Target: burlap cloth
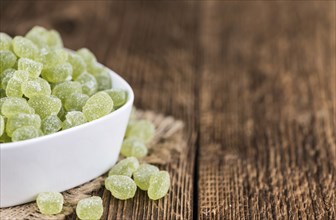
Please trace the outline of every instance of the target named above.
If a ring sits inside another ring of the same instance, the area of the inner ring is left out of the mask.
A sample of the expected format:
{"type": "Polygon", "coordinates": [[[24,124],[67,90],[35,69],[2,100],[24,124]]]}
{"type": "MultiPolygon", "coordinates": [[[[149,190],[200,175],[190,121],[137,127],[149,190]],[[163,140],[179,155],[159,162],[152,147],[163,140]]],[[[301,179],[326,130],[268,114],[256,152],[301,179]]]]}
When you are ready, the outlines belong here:
{"type": "MultiPolygon", "coordinates": [[[[149,145],[149,155],[140,161],[156,164],[165,164],[169,162],[173,154],[178,153],[187,145],[183,137],[182,132],[183,124],[182,122],[171,117],[167,117],[150,111],[141,111],[137,110],[136,117],[139,119],[146,119],[151,121],[155,124],[156,132],[154,139],[149,145]]],[[[103,186],[106,175],[105,174],[87,183],[75,188],[66,191],[62,193],[64,197],[64,204],[62,212],[58,215],[48,216],[41,214],[38,210],[35,202],[33,202],[13,207],[0,209],[0,220],[12,220],[16,219],[20,220],[27,219],[31,220],[44,219],[56,219],[58,220],[63,219],[74,212],[77,202],[81,199],[91,196],[93,192],[98,190],[103,186]]]]}

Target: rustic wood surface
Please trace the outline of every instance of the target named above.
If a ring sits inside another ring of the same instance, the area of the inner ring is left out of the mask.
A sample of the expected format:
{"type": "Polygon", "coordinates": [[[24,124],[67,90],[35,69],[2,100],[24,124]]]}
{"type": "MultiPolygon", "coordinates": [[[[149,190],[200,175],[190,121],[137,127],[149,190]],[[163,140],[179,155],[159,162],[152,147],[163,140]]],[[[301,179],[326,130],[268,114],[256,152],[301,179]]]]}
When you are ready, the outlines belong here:
{"type": "MultiPolygon", "coordinates": [[[[145,193],[139,192],[133,200],[119,201],[113,198],[103,189],[97,193],[103,196],[105,208],[103,219],[312,219],[336,219],[336,75],[335,64],[336,56],[335,15],[336,7],[334,1],[288,1],[282,2],[250,1],[163,1],[159,2],[149,1],[1,1],[0,22],[2,31],[14,35],[23,34],[36,24],[59,30],[67,47],[75,49],[85,46],[91,49],[97,56],[99,60],[126,78],[134,89],[136,96],[135,105],[142,109],[150,109],[182,119],[186,123],[185,134],[189,146],[169,164],[162,167],[172,174],[172,190],[166,198],[155,202],[149,201],[145,193]]],[[[74,214],[67,219],[77,219],[74,214]]]]}

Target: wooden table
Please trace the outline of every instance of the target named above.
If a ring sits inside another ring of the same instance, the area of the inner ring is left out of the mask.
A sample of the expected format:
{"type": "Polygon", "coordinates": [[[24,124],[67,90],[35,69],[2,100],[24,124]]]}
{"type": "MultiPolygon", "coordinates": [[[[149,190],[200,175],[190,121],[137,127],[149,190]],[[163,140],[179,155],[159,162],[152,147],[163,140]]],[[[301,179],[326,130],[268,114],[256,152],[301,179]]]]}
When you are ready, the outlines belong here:
{"type": "MultiPolygon", "coordinates": [[[[172,189],[166,198],[155,202],[149,201],[144,193],[138,193],[134,199],[123,202],[113,199],[108,192],[102,190],[98,193],[103,196],[105,208],[103,219],[303,219],[336,219],[336,131],[335,10],[335,1],[297,1],[293,2],[239,1],[143,1],[83,1],[1,1],[1,30],[12,35],[23,34],[35,24],[59,30],[67,47],[75,49],[85,46],[94,51],[100,61],[125,77],[135,90],[137,108],[150,109],[177,117],[185,122],[188,147],[165,168],[172,174],[172,189]]],[[[77,218],[73,214],[69,219],[77,218]]]]}

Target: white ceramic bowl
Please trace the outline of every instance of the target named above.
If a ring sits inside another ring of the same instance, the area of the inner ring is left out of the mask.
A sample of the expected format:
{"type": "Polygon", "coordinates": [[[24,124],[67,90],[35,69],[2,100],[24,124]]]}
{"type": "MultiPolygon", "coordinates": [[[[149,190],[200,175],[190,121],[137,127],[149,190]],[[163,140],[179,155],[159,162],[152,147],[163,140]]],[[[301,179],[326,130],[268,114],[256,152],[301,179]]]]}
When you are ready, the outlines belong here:
{"type": "Polygon", "coordinates": [[[7,207],[17,205],[35,200],[36,196],[39,192],[50,191],[56,191],[61,192],[84,183],[97,177],[104,173],[115,164],[118,158],[121,145],[128,121],[132,108],[134,97],[133,91],[127,82],[111,70],[113,88],[120,88],[125,89],[128,93],[128,101],[124,106],[108,115],[101,118],[76,127],[49,135],[19,142],[0,144],[0,207],[7,207]]]}

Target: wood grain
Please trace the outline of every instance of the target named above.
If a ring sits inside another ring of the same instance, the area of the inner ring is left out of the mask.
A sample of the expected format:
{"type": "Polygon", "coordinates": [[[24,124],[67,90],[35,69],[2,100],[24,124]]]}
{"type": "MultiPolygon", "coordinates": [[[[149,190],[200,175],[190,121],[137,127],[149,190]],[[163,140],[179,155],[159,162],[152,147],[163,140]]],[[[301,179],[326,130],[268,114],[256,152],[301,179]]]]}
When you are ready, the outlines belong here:
{"type": "MultiPolygon", "coordinates": [[[[119,201],[113,198],[103,189],[95,193],[103,196],[105,209],[103,219],[312,219],[336,219],[336,83],[335,56],[336,46],[335,1],[283,2],[249,1],[140,1],[89,1],[0,1],[0,30],[13,35],[23,34],[36,24],[59,30],[64,38],[65,46],[75,49],[85,46],[91,49],[100,61],[125,77],[134,89],[136,106],[142,109],[150,109],[182,119],[186,124],[185,135],[189,145],[167,165],[160,167],[168,170],[172,177],[172,189],[167,197],[157,202],[149,201],[145,193],[139,191],[133,200],[119,201]]],[[[74,213],[67,219],[77,219],[74,213]]]]}

